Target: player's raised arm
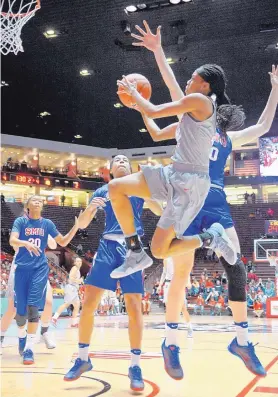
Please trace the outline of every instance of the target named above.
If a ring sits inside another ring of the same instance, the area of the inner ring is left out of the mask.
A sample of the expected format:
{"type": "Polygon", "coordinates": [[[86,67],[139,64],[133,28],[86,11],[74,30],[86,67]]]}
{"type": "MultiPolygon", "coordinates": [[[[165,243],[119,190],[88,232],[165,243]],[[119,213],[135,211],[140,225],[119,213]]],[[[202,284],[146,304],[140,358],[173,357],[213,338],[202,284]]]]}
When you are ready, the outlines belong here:
{"type": "Polygon", "coordinates": [[[270,94],[265,108],[256,125],[237,131],[229,131],[228,134],[232,141],[233,145],[233,149],[241,147],[244,144],[254,141],[264,134],[268,132],[272,124],[275,114],[277,106],[278,100],[278,65],[276,68],[273,64],[272,68],[272,72],[269,73],[272,87],[272,89],[270,94]]]}
{"type": "Polygon", "coordinates": [[[176,79],[172,69],[168,63],[164,52],[161,43],[161,26],[158,27],[155,35],[151,30],[147,22],[143,21],[144,26],[146,30],[144,30],[136,24],[135,28],[139,31],[140,35],[132,34],[130,35],[137,40],[139,40],[132,45],[143,47],[153,52],[160,72],[165,83],[170,92],[171,97],[173,101],[177,101],[181,99],[185,96],[176,79]]]}
{"type": "Polygon", "coordinates": [[[95,216],[98,208],[103,207],[107,204],[105,204],[105,199],[101,197],[93,197],[91,201],[85,210],[79,217],[79,229],[83,229],[87,228],[95,216]]]}

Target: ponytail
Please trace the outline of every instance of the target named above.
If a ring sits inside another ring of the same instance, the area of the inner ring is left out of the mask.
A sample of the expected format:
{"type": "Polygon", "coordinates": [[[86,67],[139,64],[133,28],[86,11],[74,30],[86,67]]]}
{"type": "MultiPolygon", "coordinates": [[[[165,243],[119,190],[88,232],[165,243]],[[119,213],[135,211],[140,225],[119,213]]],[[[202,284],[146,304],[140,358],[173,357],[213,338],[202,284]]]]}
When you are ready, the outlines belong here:
{"type": "Polygon", "coordinates": [[[243,106],[231,105],[233,104],[229,104],[225,105],[222,105],[217,108],[217,125],[223,133],[227,133],[227,131],[239,130],[244,124],[244,122],[246,118],[245,113],[242,107],[243,106]]]}

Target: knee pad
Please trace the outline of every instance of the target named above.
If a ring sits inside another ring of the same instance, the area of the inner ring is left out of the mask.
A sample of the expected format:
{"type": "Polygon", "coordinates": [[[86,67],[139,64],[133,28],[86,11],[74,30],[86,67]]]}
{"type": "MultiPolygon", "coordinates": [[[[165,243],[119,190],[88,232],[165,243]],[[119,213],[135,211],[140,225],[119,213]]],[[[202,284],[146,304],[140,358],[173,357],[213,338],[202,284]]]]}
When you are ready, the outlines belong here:
{"type": "Polygon", "coordinates": [[[247,278],[245,266],[243,262],[242,262],[239,257],[235,265],[231,265],[221,256],[220,261],[224,268],[227,275],[228,285],[228,294],[229,300],[236,302],[246,302],[246,290],[247,278]]]}
{"type": "Polygon", "coordinates": [[[35,323],[39,322],[39,314],[38,307],[34,306],[28,306],[27,309],[28,322],[33,323],[35,323]]]}
{"type": "Polygon", "coordinates": [[[17,313],[15,317],[17,325],[17,326],[22,327],[26,324],[26,315],[22,315],[24,316],[18,314],[17,313]]]}

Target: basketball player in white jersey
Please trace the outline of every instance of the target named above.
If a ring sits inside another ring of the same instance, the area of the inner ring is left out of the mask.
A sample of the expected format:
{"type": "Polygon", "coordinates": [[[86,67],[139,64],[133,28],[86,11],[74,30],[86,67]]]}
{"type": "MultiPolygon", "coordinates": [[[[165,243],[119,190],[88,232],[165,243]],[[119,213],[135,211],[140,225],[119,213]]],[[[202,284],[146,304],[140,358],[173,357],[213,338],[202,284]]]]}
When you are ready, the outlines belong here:
{"type": "Polygon", "coordinates": [[[61,313],[71,305],[73,305],[74,308],[72,316],[72,320],[71,327],[74,328],[78,328],[78,319],[77,317],[79,313],[80,309],[79,287],[83,280],[81,276],[80,269],[82,265],[82,259],[78,257],[74,259],[74,264],[70,271],[69,276],[68,282],[65,288],[65,292],[64,299],[65,303],[60,306],[52,318],[52,322],[54,326],[57,326],[57,321],[61,313]]]}
{"type": "MultiPolygon", "coordinates": [[[[3,344],[4,338],[7,331],[10,325],[16,314],[16,309],[14,303],[14,285],[15,267],[14,258],[13,260],[10,271],[8,282],[8,287],[6,295],[8,299],[8,307],[1,320],[1,345],[3,344]]],[[[53,349],[57,346],[52,339],[48,331],[49,326],[51,321],[52,312],[52,308],[53,298],[51,285],[48,280],[47,289],[46,300],[43,313],[41,315],[41,336],[45,344],[48,349],[53,349]]],[[[48,238],[48,246],[51,250],[56,249],[57,245],[56,241],[49,235],[48,238]]],[[[16,252],[14,256],[15,259],[16,252]]]]}
{"type": "MultiPolygon", "coordinates": [[[[161,290],[164,283],[163,296],[163,301],[165,305],[167,305],[168,295],[170,284],[174,274],[174,264],[173,259],[170,257],[163,260],[163,270],[157,291],[159,293],[161,290]]],[[[188,303],[186,297],[186,291],[184,297],[184,302],[182,307],[182,311],[185,321],[187,325],[188,335],[187,333],[188,338],[192,338],[193,336],[193,332],[192,325],[190,320],[190,316],[187,309],[187,305],[188,303]]],[[[190,279],[190,275],[188,278],[187,286],[185,287],[190,288],[191,286],[190,279]]]]}

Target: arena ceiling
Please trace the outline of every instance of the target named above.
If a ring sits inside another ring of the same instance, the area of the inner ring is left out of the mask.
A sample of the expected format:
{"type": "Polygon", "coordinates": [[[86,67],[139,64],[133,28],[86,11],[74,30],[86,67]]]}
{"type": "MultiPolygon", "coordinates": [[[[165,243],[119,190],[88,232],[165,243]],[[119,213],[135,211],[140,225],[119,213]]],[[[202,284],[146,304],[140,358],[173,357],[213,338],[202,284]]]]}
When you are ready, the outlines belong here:
{"type": "MultiPolygon", "coordinates": [[[[118,100],[116,93],[116,80],[123,74],[138,72],[150,79],[153,89],[152,102],[157,103],[169,101],[169,95],[158,72],[152,53],[146,50],[129,46],[134,40],[123,32],[123,21],[129,22],[133,32],[135,23],[141,24],[145,18],[153,28],[161,23],[164,48],[167,56],[176,61],[172,66],[178,80],[183,87],[196,67],[209,62],[219,63],[226,70],[229,80],[228,94],[235,103],[243,105],[248,115],[247,124],[255,122],[263,108],[270,90],[268,73],[272,63],[278,63],[278,0],[197,0],[170,6],[163,6],[169,0],[145,0],[144,4],[153,6],[152,10],[126,14],[124,10],[131,2],[123,0],[89,0],[85,1],[51,0],[41,0],[42,7],[23,29],[22,37],[25,52],[2,57],[2,79],[8,86],[2,86],[2,133],[110,148],[124,148],[156,146],[146,132],[139,132],[143,125],[140,115],[136,112],[123,108],[118,109],[113,106],[118,100]],[[59,33],[55,38],[47,39],[43,33],[52,28],[59,33]],[[78,73],[84,68],[91,72],[91,76],[82,76],[78,73]],[[40,116],[43,111],[51,115],[40,116]]],[[[278,119],[269,135],[278,135],[278,119]]],[[[160,120],[159,125],[164,127],[170,120],[160,120]]]]}

